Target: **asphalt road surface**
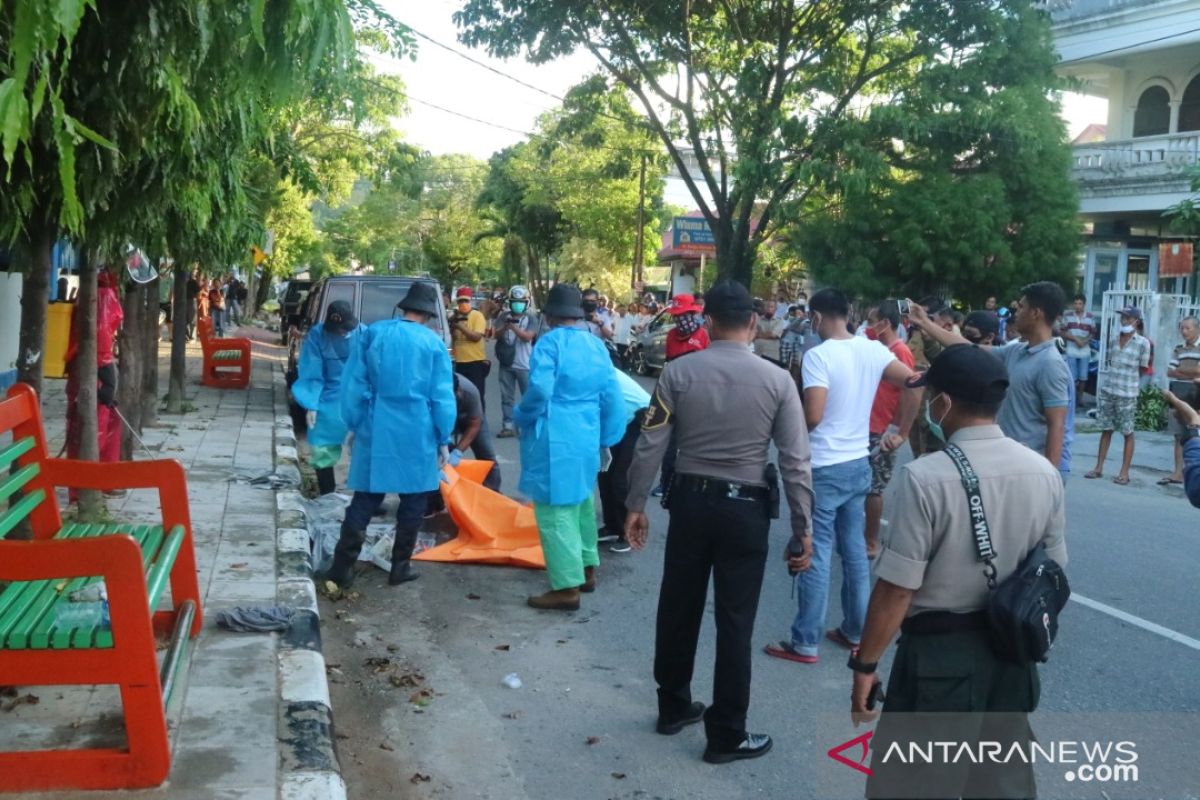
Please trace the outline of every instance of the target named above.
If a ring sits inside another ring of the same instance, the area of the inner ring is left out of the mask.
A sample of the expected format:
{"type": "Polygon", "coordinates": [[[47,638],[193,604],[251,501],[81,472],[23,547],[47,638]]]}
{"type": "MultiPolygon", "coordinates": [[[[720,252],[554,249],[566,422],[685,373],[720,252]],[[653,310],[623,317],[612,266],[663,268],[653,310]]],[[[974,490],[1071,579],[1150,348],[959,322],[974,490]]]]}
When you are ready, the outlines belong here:
{"type": "MultiPolygon", "coordinates": [[[[670,738],[654,734],[653,633],[667,514],[652,501],[650,545],[641,553],[602,554],[598,589],[576,613],[535,612],[524,605],[525,597],[546,589],[544,573],[509,568],[423,564],[421,581],[390,589],[382,572],[370,567],[356,585],[357,597],[321,605],[341,758],[351,797],[537,798],[797,798],[862,797],[863,775],[827,757],[827,750],[861,733],[848,720],[850,677],[844,652],[829,644],[815,666],[780,662],[756,651],[749,728],[775,737],[774,751],[761,759],[721,767],[702,763],[702,725],[670,738]],[[507,689],[501,679],[515,672],[523,686],[507,689]]],[[[1040,736],[1135,741],[1140,757],[1140,781],[1074,782],[1059,766],[1038,769],[1042,797],[1198,797],[1200,782],[1193,745],[1200,733],[1200,617],[1195,592],[1200,564],[1200,511],[1153,485],[1153,474],[1137,474],[1129,487],[1084,479],[1080,468],[1068,484],[1068,572],[1076,598],[1062,614],[1062,631],[1049,664],[1042,667],[1042,701],[1033,726],[1040,736]]],[[[788,537],[787,520],[776,521],[754,638],[758,647],[786,635],[796,609],[781,554],[788,537]]],[[[694,697],[709,701],[714,638],[710,603],[697,656],[694,697]]],[[[498,440],[505,492],[515,494],[519,470],[516,440],[498,440]]],[[[499,390],[493,375],[487,397],[491,428],[499,431],[499,390]]],[[[836,587],[830,601],[829,626],[841,619],[836,587]]]]}

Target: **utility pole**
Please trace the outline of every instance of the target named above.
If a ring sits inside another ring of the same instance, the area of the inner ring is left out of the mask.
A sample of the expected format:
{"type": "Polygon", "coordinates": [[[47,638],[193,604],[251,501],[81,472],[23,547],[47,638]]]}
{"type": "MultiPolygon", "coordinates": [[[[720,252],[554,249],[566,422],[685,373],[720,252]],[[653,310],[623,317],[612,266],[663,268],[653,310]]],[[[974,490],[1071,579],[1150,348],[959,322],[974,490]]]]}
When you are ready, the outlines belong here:
{"type": "Polygon", "coordinates": [[[643,279],[644,246],[645,210],[645,183],[647,160],[644,152],[641,157],[639,181],[639,195],[635,249],[633,271],[632,286],[636,287],[643,279]]]}

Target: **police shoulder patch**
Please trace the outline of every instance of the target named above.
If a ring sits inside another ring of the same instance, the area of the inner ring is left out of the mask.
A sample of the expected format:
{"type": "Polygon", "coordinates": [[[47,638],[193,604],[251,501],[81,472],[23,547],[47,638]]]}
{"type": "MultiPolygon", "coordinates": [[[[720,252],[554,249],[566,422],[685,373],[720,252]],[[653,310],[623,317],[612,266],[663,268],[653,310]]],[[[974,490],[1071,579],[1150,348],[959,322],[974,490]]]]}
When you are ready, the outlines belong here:
{"type": "Polygon", "coordinates": [[[662,427],[669,423],[673,414],[666,406],[661,397],[660,390],[656,388],[649,406],[643,418],[642,430],[647,431],[654,430],[662,427]]]}

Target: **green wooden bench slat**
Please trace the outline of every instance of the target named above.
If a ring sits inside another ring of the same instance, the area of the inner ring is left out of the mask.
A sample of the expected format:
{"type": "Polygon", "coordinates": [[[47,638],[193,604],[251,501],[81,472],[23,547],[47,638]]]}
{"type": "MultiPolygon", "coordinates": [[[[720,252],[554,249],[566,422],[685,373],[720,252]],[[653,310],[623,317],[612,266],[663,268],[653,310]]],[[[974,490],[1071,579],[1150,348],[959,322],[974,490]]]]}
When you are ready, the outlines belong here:
{"type": "Polygon", "coordinates": [[[0,450],[0,469],[5,469],[18,459],[21,456],[33,449],[36,443],[35,439],[30,436],[15,441],[0,450]]]}
{"type": "Polygon", "coordinates": [[[224,361],[227,360],[239,360],[242,356],[242,351],[238,350],[226,350],[222,351],[218,351],[212,354],[212,359],[224,361]]]}
{"type": "MultiPolygon", "coordinates": [[[[149,568],[147,575],[147,586],[148,606],[152,615],[156,609],[168,581],[170,573],[185,537],[185,527],[176,525],[164,539],[161,526],[156,526],[153,530],[157,540],[162,539],[161,547],[154,547],[143,545],[144,560],[149,568]]],[[[97,631],[93,647],[113,647],[112,629],[97,631]]]]}
{"type": "MultiPolygon", "coordinates": [[[[50,641],[50,646],[55,649],[86,649],[97,645],[93,644],[95,638],[98,634],[103,632],[98,626],[81,626],[54,631],[50,641]]],[[[118,533],[128,533],[143,547],[154,526],[132,526],[120,524],[108,524],[101,527],[97,535],[110,535],[118,533]]],[[[143,549],[143,569],[145,569],[146,559],[145,550],[143,549]]],[[[69,602],[65,596],[59,602],[69,602]]]]}
{"type": "Polygon", "coordinates": [[[0,482],[0,502],[6,501],[15,493],[22,488],[40,472],[40,463],[34,462],[23,467],[0,482]]]}
{"type": "MultiPolygon", "coordinates": [[[[44,649],[50,647],[49,632],[56,623],[55,607],[59,601],[74,592],[100,580],[100,576],[83,576],[63,581],[59,579],[49,581],[36,600],[25,613],[10,637],[10,646],[15,649],[34,648],[44,649]]],[[[55,539],[82,539],[98,535],[104,530],[104,525],[73,523],[66,526],[56,535],[55,539]]]]}
{"type": "MultiPolygon", "coordinates": [[[[15,649],[23,649],[27,646],[24,639],[16,637],[15,629],[29,607],[47,587],[52,587],[58,583],[58,579],[44,579],[32,581],[17,582],[8,587],[0,597],[0,645],[15,649]]],[[[84,530],[65,530],[55,538],[82,538],[86,533],[87,526],[82,526],[84,530]]]]}
{"type": "Polygon", "coordinates": [[[0,538],[4,537],[14,528],[38,505],[45,499],[45,491],[38,489],[25,496],[6,511],[0,514],[0,538]]]}

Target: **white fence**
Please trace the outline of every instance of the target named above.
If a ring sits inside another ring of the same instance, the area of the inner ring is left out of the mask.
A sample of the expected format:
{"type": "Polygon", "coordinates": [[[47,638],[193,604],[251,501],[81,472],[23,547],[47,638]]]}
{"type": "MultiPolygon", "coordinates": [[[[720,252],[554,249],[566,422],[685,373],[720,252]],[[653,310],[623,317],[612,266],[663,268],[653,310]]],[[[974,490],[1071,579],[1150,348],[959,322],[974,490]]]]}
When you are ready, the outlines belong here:
{"type": "Polygon", "coordinates": [[[1200,304],[1183,294],[1163,294],[1147,291],[1117,290],[1106,291],[1103,296],[1099,338],[1100,343],[1097,382],[1097,392],[1103,387],[1108,369],[1108,351],[1110,342],[1116,337],[1119,320],[1118,311],[1131,305],[1142,310],[1145,334],[1154,344],[1153,362],[1153,385],[1166,389],[1168,364],[1174,347],[1182,341],[1178,331],[1179,323],[1187,316],[1200,316],[1200,304]]]}

